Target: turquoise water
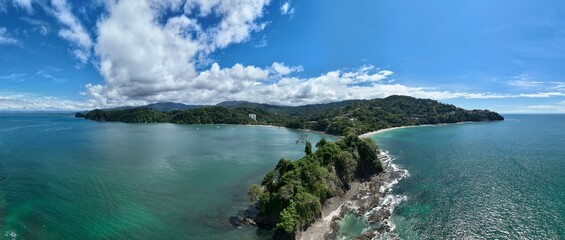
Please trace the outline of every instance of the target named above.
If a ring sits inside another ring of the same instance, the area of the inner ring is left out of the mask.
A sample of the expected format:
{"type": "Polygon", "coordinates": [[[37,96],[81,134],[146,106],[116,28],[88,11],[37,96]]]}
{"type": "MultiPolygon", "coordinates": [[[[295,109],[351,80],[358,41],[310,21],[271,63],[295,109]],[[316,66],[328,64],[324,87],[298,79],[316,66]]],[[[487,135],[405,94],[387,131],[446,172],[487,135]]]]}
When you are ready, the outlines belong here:
{"type": "Polygon", "coordinates": [[[506,120],[501,122],[475,123],[409,128],[390,131],[374,136],[382,149],[386,149],[396,159],[394,163],[409,171],[409,176],[393,188],[393,194],[406,196],[407,199],[398,205],[393,214],[392,221],[396,226],[395,233],[403,239],[565,239],[565,115],[505,115],[506,120]]]}
{"type": "MultiPolygon", "coordinates": [[[[301,132],[285,129],[250,126],[212,125],[136,124],[94,122],[67,116],[18,116],[0,115],[0,238],[15,239],[265,239],[270,233],[251,228],[235,229],[227,219],[246,207],[246,189],[249,184],[260,182],[265,173],[274,167],[281,157],[296,159],[303,156],[303,145],[294,144],[301,132]]],[[[309,132],[312,142],[317,142],[322,135],[309,132]]]]}

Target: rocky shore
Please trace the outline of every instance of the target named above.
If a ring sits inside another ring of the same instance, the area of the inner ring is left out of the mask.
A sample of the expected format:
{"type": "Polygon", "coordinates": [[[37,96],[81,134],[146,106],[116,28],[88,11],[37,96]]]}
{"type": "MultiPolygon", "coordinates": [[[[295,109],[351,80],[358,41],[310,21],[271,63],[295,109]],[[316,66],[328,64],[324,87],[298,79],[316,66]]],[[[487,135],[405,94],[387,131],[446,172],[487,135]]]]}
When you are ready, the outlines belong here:
{"type": "Polygon", "coordinates": [[[394,240],[394,236],[386,235],[395,227],[388,221],[395,204],[401,199],[393,197],[388,194],[394,184],[407,175],[406,171],[397,169],[390,161],[389,155],[381,154],[379,157],[385,170],[379,174],[372,177],[369,181],[352,183],[350,190],[342,197],[333,198],[327,201],[323,208],[322,217],[312,224],[306,231],[300,232],[297,236],[298,239],[306,240],[321,239],[334,239],[337,235],[339,231],[339,221],[347,214],[354,214],[361,218],[366,220],[372,227],[356,238],[359,239],[374,239],[385,235],[394,240]]]}

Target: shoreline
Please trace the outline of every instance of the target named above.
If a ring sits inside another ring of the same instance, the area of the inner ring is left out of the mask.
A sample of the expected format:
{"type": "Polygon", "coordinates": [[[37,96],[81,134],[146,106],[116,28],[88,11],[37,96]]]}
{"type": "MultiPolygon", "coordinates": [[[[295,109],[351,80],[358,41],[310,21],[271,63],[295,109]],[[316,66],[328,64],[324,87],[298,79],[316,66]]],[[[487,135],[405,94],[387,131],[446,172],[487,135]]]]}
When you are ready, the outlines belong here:
{"type": "Polygon", "coordinates": [[[370,137],[374,135],[389,131],[400,129],[412,128],[421,127],[430,127],[441,126],[450,125],[465,124],[474,123],[478,123],[480,122],[470,121],[462,121],[464,122],[447,123],[429,124],[415,125],[411,125],[396,127],[386,128],[374,131],[369,132],[359,135],[359,138],[365,138],[370,137]]]}
{"type": "Polygon", "coordinates": [[[345,204],[356,196],[360,193],[360,188],[363,183],[357,181],[351,182],[351,187],[344,196],[340,197],[339,196],[328,199],[322,208],[322,216],[313,223],[306,230],[298,232],[296,239],[311,240],[326,239],[334,233],[332,230],[332,225],[335,219],[341,217],[343,208],[345,204]]]}
{"type": "Polygon", "coordinates": [[[391,162],[393,160],[387,152],[383,150],[378,157],[384,167],[384,171],[377,175],[372,176],[369,180],[361,182],[357,181],[353,182],[351,188],[344,196],[331,198],[324,205],[322,209],[322,216],[306,229],[297,234],[297,239],[303,240],[334,239],[339,232],[339,221],[347,214],[353,214],[365,220],[373,226],[359,235],[363,239],[371,239],[378,236],[386,236],[395,226],[388,221],[396,205],[406,198],[390,194],[391,188],[401,180],[409,175],[407,171],[399,168],[391,162]]]}
{"type": "Polygon", "coordinates": [[[314,130],[308,129],[300,129],[290,128],[282,126],[271,125],[253,124],[224,124],[227,125],[236,125],[251,126],[255,126],[271,128],[279,128],[298,131],[310,132],[315,133],[322,134],[334,137],[340,139],[338,138],[343,138],[343,136],[331,134],[321,131],[314,130]]]}
{"type": "MultiPolygon", "coordinates": [[[[394,127],[382,129],[366,133],[359,135],[359,138],[365,138],[370,137],[374,135],[389,131],[394,130],[408,128],[423,126],[427,126],[425,125],[411,125],[413,126],[408,126],[394,127]]],[[[429,126],[434,126],[432,125],[426,125],[429,126]]]]}
{"type": "Polygon", "coordinates": [[[398,127],[394,127],[382,129],[375,131],[370,132],[359,135],[359,138],[365,138],[382,133],[389,131],[400,129],[412,128],[421,127],[439,126],[443,125],[454,124],[458,124],[456,123],[442,123],[438,124],[432,124],[414,125],[402,126],[398,127]]]}
{"type": "MultiPolygon", "coordinates": [[[[340,204],[336,206],[334,202],[326,203],[322,209],[322,217],[318,219],[309,227],[297,235],[297,239],[305,240],[322,239],[334,239],[339,232],[339,221],[344,218],[347,214],[353,214],[371,227],[359,234],[356,239],[397,238],[391,232],[395,229],[395,225],[389,221],[396,205],[402,201],[406,200],[406,196],[395,195],[391,193],[393,186],[397,184],[401,180],[409,176],[409,172],[392,163],[394,158],[390,156],[386,150],[381,149],[378,157],[385,170],[374,177],[373,175],[370,180],[362,182],[354,182],[357,184],[355,189],[353,187],[341,199],[340,204]]],[[[400,129],[422,127],[431,127],[455,124],[473,123],[469,121],[466,122],[415,125],[386,128],[366,133],[359,135],[359,138],[366,138],[389,131],[400,129]]]]}

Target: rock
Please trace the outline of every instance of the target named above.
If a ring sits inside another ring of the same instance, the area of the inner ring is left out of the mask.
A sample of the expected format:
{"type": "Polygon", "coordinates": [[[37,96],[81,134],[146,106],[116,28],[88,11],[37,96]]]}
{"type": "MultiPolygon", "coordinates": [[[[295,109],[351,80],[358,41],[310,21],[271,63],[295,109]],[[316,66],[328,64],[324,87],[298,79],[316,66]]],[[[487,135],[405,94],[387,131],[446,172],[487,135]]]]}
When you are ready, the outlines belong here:
{"type": "Polygon", "coordinates": [[[243,223],[247,225],[253,226],[257,226],[257,225],[253,219],[248,217],[247,217],[243,219],[243,223]]]}
{"type": "Polygon", "coordinates": [[[357,237],[356,236],[356,240],[370,240],[372,239],[377,235],[371,231],[368,231],[366,232],[361,235],[357,237]]]}
{"type": "Polygon", "coordinates": [[[388,232],[391,230],[391,226],[387,223],[389,222],[387,222],[383,223],[378,229],[377,227],[377,232],[379,232],[381,234],[388,232]]]}
{"type": "Polygon", "coordinates": [[[242,224],[243,226],[242,219],[236,216],[233,216],[229,218],[230,225],[231,224],[236,228],[241,228],[242,224]]]}

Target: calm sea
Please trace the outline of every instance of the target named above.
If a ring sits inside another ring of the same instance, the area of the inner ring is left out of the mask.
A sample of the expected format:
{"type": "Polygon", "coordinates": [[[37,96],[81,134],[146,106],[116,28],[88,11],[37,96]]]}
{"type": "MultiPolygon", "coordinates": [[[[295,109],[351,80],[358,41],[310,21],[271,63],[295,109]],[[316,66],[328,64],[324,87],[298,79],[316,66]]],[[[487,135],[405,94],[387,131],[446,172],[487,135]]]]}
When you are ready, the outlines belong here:
{"type": "MultiPolygon", "coordinates": [[[[247,206],[246,189],[251,183],[259,183],[266,172],[273,168],[281,157],[296,159],[303,156],[303,146],[295,143],[301,132],[286,129],[250,126],[212,125],[134,124],[96,122],[65,116],[0,115],[0,239],[263,239],[270,234],[259,232],[254,228],[235,229],[229,222],[228,218],[247,206]]],[[[313,143],[317,142],[322,135],[308,132],[313,143]]]]}
{"type": "Polygon", "coordinates": [[[403,239],[565,239],[565,115],[505,115],[506,121],[497,122],[472,123],[400,129],[382,133],[373,137],[379,144],[381,148],[389,151],[390,155],[396,158],[395,163],[409,172],[409,176],[393,188],[393,194],[407,198],[395,208],[392,221],[396,226],[395,233],[403,239]]]}

